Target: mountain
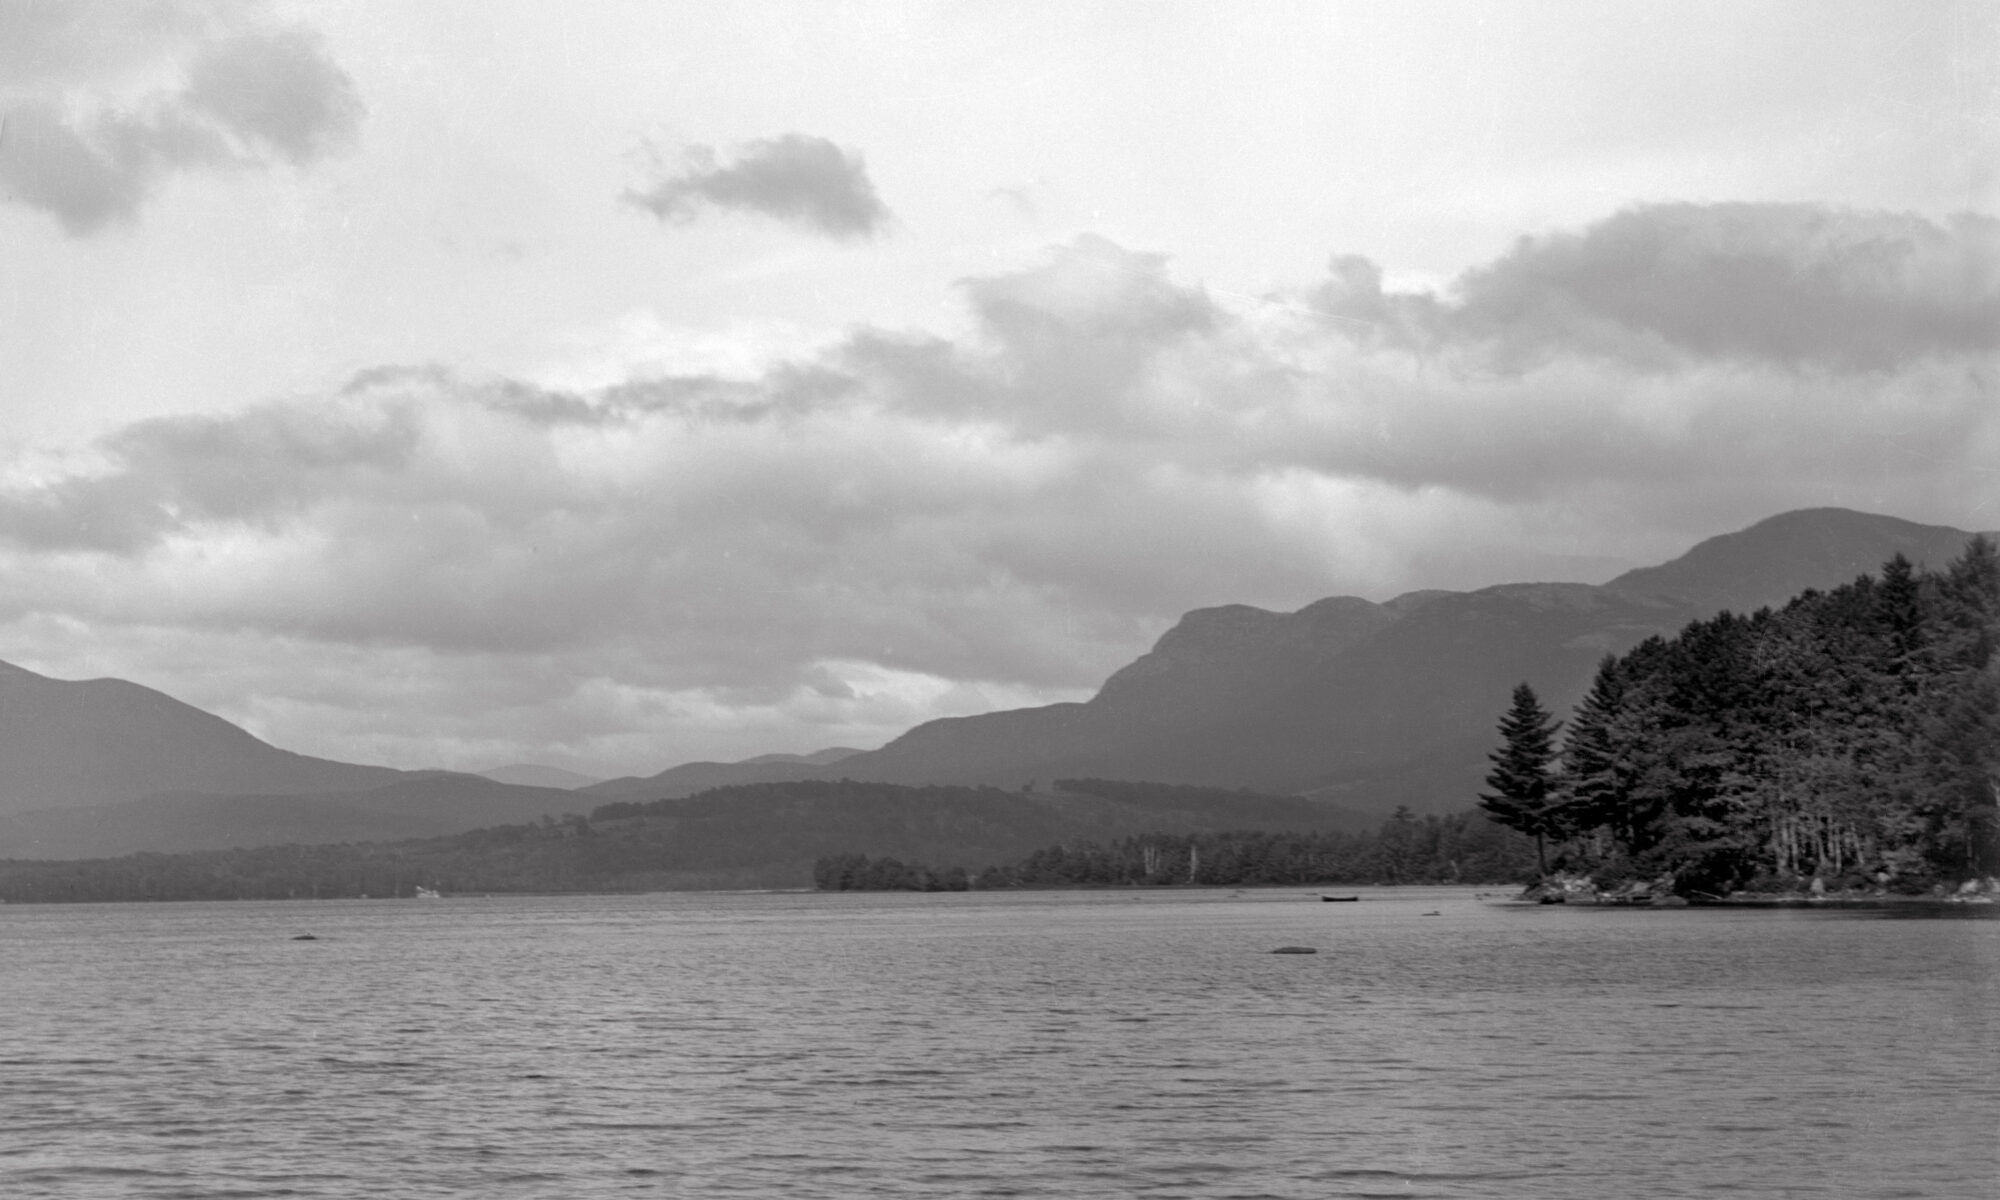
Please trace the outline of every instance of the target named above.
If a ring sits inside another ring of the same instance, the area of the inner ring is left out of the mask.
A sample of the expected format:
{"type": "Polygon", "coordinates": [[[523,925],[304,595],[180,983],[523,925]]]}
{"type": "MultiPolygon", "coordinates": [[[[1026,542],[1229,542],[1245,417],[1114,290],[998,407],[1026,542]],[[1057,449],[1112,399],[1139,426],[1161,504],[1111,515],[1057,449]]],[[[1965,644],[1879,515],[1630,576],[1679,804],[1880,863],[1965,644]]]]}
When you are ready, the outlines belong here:
{"type": "Polygon", "coordinates": [[[286,795],[362,791],[403,780],[409,773],[304,756],[273,747],[227,721],[141,685],[115,679],[64,682],[0,662],[0,813],[113,804],[165,792],[286,795]]]}
{"type": "Polygon", "coordinates": [[[478,776],[436,771],[405,771],[310,757],[273,747],[225,720],[136,683],[114,679],[60,681],[0,662],[0,857],[74,858],[146,850],[195,850],[301,841],[373,841],[440,834],[504,822],[531,820],[589,806],[563,790],[515,786],[478,776]]]}
{"type": "Polygon", "coordinates": [[[1765,606],[1777,606],[1809,588],[1825,591],[1878,569],[1899,552],[1916,565],[1940,568],[1959,555],[1971,534],[1947,527],[1923,525],[1897,518],[1822,507],[1786,513],[1766,519],[1742,531],[1708,539],[1671,563],[1626,572],[1604,586],[1621,592],[1669,597],[1688,603],[1705,616],[1725,609],[1745,614],[1765,606]]]}
{"type": "MultiPolygon", "coordinates": [[[[1178,710],[1167,702],[1141,709],[1156,718],[1140,735],[1011,764],[1014,773],[1036,778],[1089,776],[1314,792],[1377,808],[1403,803],[1419,809],[1459,808],[1472,801],[1461,772],[1437,773],[1441,763],[1482,765],[1495,717],[1514,684],[1527,679],[1556,706],[1580,696],[1599,657],[1678,627],[1692,616],[1688,607],[1668,600],[1622,596],[1583,584],[1505,585],[1471,593],[1426,594],[1416,601],[1372,606],[1367,634],[1336,644],[1316,661],[1304,657],[1289,671],[1262,674],[1235,693],[1236,705],[1222,714],[1175,722],[1178,710]]],[[[839,768],[859,779],[928,768],[951,759],[945,740],[957,731],[933,724],[839,768]]],[[[983,738],[967,747],[960,759],[991,771],[983,738]]],[[[1193,656],[1182,687],[1199,683],[1207,667],[1193,656]]],[[[1132,695],[1120,701],[1129,712],[1152,695],[1132,695]]]]}
{"type": "MultiPolygon", "coordinates": [[[[1480,787],[1496,721],[1514,684],[1527,680],[1557,712],[1579,699],[1598,660],[1720,610],[1777,605],[1803,590],[1835,587],[1899,554],[1938,566],[1959,554],[1970,533],[1836,508],[1791,512],[1701,543],[1670,563],[1629,572],[1606,584],[1507,584],[1471,592],[1417,591],[1380,604],[1350,597],[1323,600],[1290,614],[1237,605],[1191,611],[1143,657],[1114,674],[1090,701],[925,722],[878,750],[846,758],[821,775],[902,783],[1021,785],[1027,781],[1088,776],[1308,792],[1379,810],[1401,804],[1432,812],[1466,806],[1480,787]]],[[[730,767],[708,763],[698,777],[705,787],[750,780],[730,767]]],[[[669,772],[642,783],[657,786],[675,777],[669,772]]]]}
{"type": "MultiPolygon", "coordinates": [[[[1251,708],[1371,638],[1397,619],[1393,609],[1345,596],[1323,600],[1289,615],[1238,605],[1197,610],[1188,614],[1145,655],[1112,675],[1090,701],[934,721],[916,727],[882,749],[842,760],[835,769],[843,776],[905,783],[956,782],[1010,785],[1059,777],[1161,778],[1099,769],[1110,762],[1107,752],[1209,725],[1251,708]]],[[[1173,782],[1234,783],[1223,775],[1173,778],[1173,782]]]]}
{"type": "Polygon", "coordinates": [[[476,772],[480,776],[498,782],[533,787],[570,790],[589,786],[598,782],[597,778],[559,768],[536,764],[516,763],[476,772]]]}
{"type": "Polygon", "coordinates": [[[387,842],[444,835],[496,824],[536,821],[585,808],[569,790],[513,786],[470,774],[416,775],[379,789],[345,793],[217,795],[171,792],[116,804],[0,815],[0,859],[67,859],[108,857],[144,851],[170,853],[295,844],[387,842]]]}

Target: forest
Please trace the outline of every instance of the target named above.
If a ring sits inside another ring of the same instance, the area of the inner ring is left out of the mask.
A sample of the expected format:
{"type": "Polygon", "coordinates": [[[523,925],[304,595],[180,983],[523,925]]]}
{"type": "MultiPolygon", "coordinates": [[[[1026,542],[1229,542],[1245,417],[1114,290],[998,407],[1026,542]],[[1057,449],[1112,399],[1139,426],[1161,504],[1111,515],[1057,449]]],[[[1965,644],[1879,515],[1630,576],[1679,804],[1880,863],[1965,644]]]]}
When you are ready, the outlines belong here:
{"type": "Polygon", "coordinates": [[[825,891],[945,890],[1182,885],[1221,886],[1457,884],[1518,884],[1534,876],[1534,844],[1475,810],[1419,817],[1403,808],[1373,832],[1234,831],[1184,834],[1149,833],[1101,843],[1087,839],[1043,848],[1018,861],[977,871],[850,854],[823,857],[814,865],[814,886],[825,891]]]}
{"type": "Polygon", "coordinates": [[[1992,541],[1979,536],[1944,570],[1919,570],[1899,554],[1874,575],[1743,617],[1726,612],[1602,661],[1587,695],[1566,721],[1557,721],[1524,683],[1504,717],[1482,805],[1491,816],[1537,840],[1544,871],[1588,877],[1599,890],[1640,885],[1690,898],[1799,891],[1934,893],[2000,873],[2000,569],[1992,541]]]}

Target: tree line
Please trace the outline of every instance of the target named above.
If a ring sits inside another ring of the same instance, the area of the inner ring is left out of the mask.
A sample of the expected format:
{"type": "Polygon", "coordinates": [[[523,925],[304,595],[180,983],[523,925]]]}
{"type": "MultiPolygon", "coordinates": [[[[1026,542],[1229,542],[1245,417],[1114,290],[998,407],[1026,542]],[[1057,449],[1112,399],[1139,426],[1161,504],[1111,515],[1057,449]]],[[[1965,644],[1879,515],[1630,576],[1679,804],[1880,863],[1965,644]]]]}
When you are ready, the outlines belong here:
{"type": "Polygon", "coordinates": [[[2000,872],[2000,566],[1992,541],[1980,535],[1943,571],[1920,570],[1898,554],[1877,574],[1744,617],[1725,612],[1601,661],[1589,691],[1564,723],[1556,720],[1526,683],[1515,689],[1480,804],[1493,818],[1536,840],[1540,870],[1588,873],[1602,886],[1662,879],[1679,895],[1820,888],[1884,888],[1917,893],[2000,872]]]}
{"type": "Polygon", "coordinates": [[[1103,842],[1085,839],[1045,847],[1018,861],[977,871],[850,854],[821,857],[814,867],[814,886],[825,891],[953,891],[1015,888],[1519,883],[1534,876],[1533,847],[1528,837],[1493,822],[1477,810],[1419,817],[1403,806],[1376,831],[1355,833],[1258,831],[1144,834],[1103,842]]]}

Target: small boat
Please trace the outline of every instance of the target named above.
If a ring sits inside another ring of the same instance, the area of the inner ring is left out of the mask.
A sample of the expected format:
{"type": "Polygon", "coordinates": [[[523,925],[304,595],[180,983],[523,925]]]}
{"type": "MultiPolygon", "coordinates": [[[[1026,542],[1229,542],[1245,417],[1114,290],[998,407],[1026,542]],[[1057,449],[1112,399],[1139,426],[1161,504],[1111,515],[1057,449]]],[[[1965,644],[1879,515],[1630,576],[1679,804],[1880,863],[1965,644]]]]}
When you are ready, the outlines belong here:
{"type": "Polygon", "coordinates": [[[439,890],[418,886],[415,891],[415,898],[420,899],[437,899],[441,898],[439,890]]]}
{"type": "Polygon", "coordinates": [[[1357,902],[1361,898],[1357,895],[1348,895],[1344,896],[1328,895],[1322,895],[1318,898],[1325,902],[1357,902]]]}

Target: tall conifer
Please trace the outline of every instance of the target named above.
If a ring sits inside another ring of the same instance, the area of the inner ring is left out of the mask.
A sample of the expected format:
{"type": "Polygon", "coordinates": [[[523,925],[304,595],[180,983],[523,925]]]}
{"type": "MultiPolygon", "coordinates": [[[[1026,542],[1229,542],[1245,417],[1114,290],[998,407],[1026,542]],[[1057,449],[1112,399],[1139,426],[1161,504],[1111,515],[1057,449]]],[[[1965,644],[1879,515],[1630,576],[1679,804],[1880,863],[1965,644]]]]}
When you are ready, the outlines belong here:
{"type": "Polygon", "coordinates": [[[1495,766],[1485,779],[1493,793],[1480,793],[1480,806],[1498,822],[1536,838],[1538,870],[1547,875],[1545,838],[1563,834],[1554,774],[1555,734],[1561,723],[1545,711],[1532,687],[1523,682],[1514,689],[1511,706],[1499,724],[1502,746],[1488,756],[1495,766]]]}

